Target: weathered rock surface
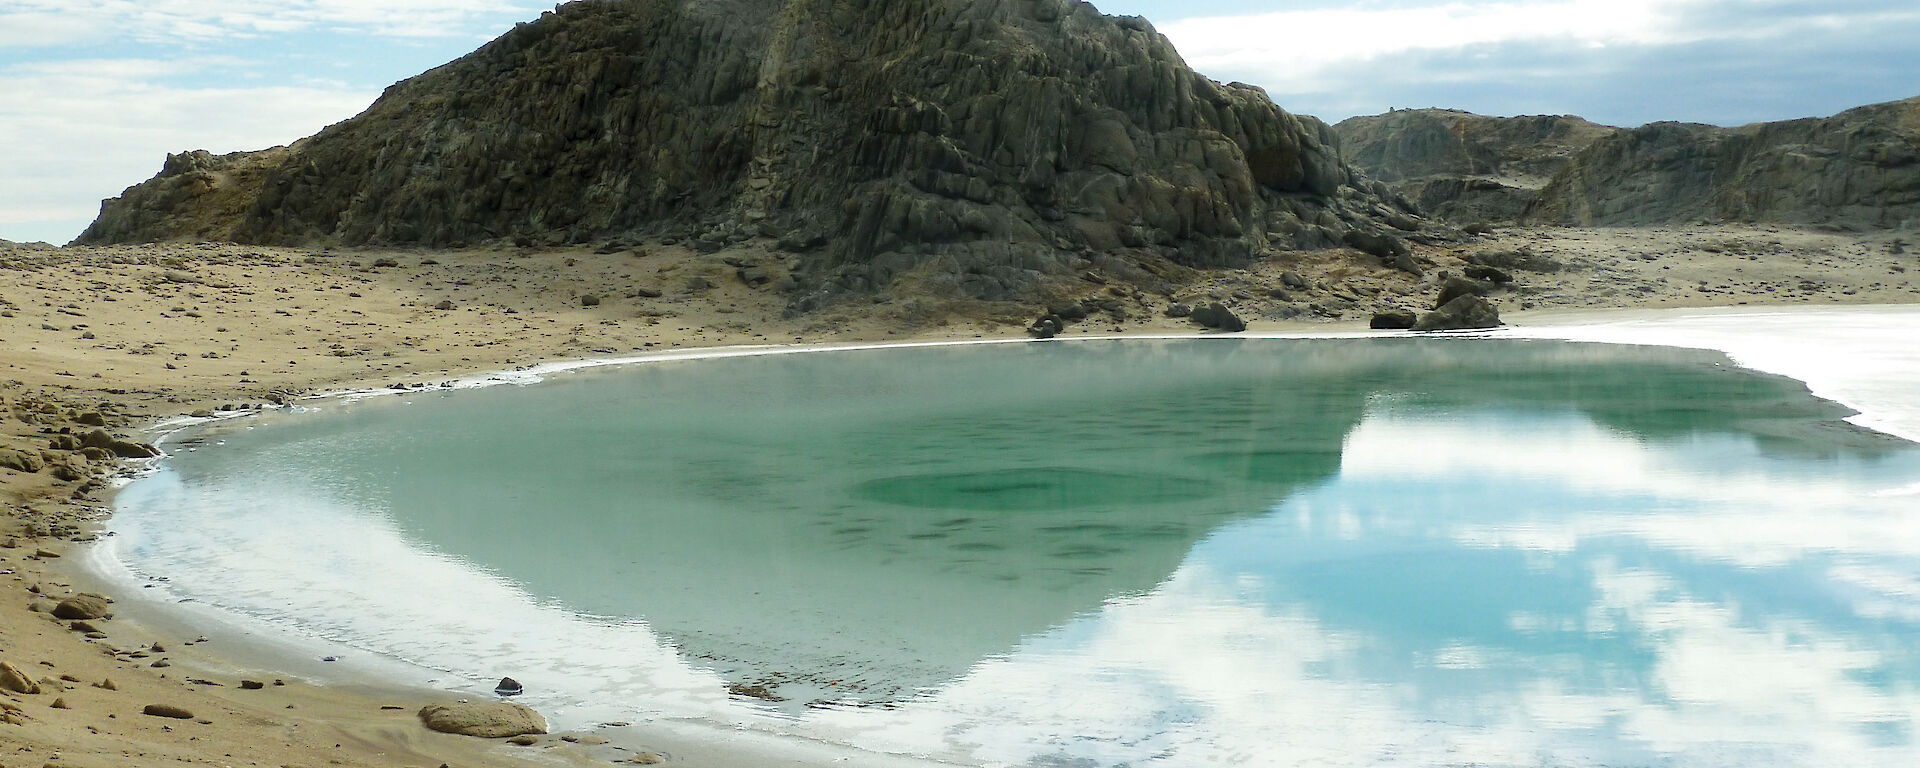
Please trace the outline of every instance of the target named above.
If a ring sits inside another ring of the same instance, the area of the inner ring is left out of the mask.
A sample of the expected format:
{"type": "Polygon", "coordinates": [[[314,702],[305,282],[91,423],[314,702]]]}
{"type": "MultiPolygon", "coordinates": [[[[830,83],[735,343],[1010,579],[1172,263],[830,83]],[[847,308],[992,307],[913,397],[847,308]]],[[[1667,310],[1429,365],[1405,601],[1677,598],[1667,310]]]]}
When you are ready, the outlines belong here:
{"type": "Polygon", "coordinates": [[[419,711],[419,716],[425,726],[434,731],[486,738],[503,738],[529,734],[543,734],[547,732],[547,724],[543,717],[525,705],[503,702],[463,702],[429,704],[419,711]]]}
{"type": "Polygon", "coordinates": [[[1699,124],[1656,123],[1603,138],[1581,152],[1541,193],[1524,218],[1534,222],[1591,226],[1630,226],[1700,221],[1757,223],[1861,229],[1920,228],[1920,96],[1912,99],[1856,108],[1834,116],[1724,128],[1699,124]]]}
{"type": "Polygon", "coordinates": [[[1206,328],[1228,332],[1240,332],[1246,330],[1245,321],[1221,303],[1213,303],[1193,310],[1190,318],[1196,323],[1206,328]]]}
{"type": "Polygon", "coordinates": [[[1379,330],[1404,330],[1413,328],[1417,322],[1418,318],[1415,312],[1408,310],[1401,310],[1395,309],[1376,312],[1370,317],[1369,328],[1379,330]]]}
{"type": "Polygon", "coordinates": [[[1411,330],[1420,331],[1478,329],[1498,327],[1501,323],[1497,309],[1486,299],[1478,295],[1466,294],[1452,299],[1433,311],[1422,315],[1411,330]]]}
{"type": "Polygon", "coordinates": [[[0,689],[21,694],[37,694],[41,692],[39,684],[21,670],[7,662],[0,662],[0,689]]]}
{"type": "Polygon", "coordinates": [[[56,618],[73,621],[83,621],[101,618],[107,615],[111,609],[109,601],[103,596],[87,593],[83,593],[61,600],[55,606],[51,614],[56,618]]]}
{"type": "Polygon", "coordinates": [[[184,720],[195,718],[194,714],[185,708],[174,705],[164,704],[150,704],[143,707],[143,714],[150,716],[184,720]]]}
{"type": "Polygon", "coordinates": [[[109,201],[79,242],[106,243],[195,238],[285,244],[576,243],[669,236],[706,250],[760,236],[798,253],[787,289],[798,312],[910,278],[920,293],[990,299],[1035,295],[1091,252],[1137,265],[1236,266],[1274,249],[1309,249],[1365,240],[1392,254],[1391,241],[1422,224],[1384,188],[1342,162],[1330,127],[1278,108],[1256,87],[1214,82],[1188,69],[1170,43],[1141,18],[1102,16],[1088,3],[1052,0],[581,0],[522,25],[467,56],[392,87],[364,113],[285,148],[222,157],[190,152],[170,157],[160,175],[109,201]]]}
{"type": "Polygon", "coordinates": [[[10,469],[21,472],[34,473],[41,471],[45,465],[40,456],[17,450],[9,449],[0,449],[0,468],[10,469]]]}
{"type": "Polygon", "coordinates": [[[1585,147],[1620,130],[1571,116],[1490,117],[1456,110],[1420,109],[1351,118],[1334,125],[1347,161],[1386,184],[1431,215],[1461,222],[1479,221],[1510,222],[1519,218],[1544,186],[1585,147]]]}

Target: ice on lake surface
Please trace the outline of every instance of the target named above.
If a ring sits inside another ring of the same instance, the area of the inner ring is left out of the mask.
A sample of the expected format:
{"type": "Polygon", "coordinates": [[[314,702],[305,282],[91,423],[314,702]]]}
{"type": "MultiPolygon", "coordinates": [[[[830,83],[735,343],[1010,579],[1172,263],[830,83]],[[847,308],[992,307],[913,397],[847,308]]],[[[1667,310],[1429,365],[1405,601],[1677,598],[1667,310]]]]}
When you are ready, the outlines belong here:
{"type": "Polygon", "coordinates": [[[204,430],[174,446],[166,468],[120,494],[113,553],[131,576],[245,618],[401,659],[481,692],[509,673],[560,727],[663,717],[711,721],[889,752],[988,765],[1910,765],[1920,754],[1920,525],[1920,449],[1839,421],[1852,411],[1811,396],[1799,381],[1737,369],[1716,352],[1511,339],[1207,340],[911,348],[659,363],[558,376],[542,384],[376,399],[204,430]],[[759,686],[779,702],[728,695],[729,686],[759,686]]]}

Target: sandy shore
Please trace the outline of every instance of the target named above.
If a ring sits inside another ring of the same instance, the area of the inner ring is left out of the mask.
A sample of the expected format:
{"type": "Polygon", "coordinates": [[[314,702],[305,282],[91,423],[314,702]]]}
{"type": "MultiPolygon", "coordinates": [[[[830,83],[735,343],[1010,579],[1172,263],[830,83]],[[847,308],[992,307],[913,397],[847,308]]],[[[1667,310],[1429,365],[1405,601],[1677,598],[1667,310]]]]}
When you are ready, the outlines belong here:
{"type": "MultiPolygon", "coordinates": [[[[140,442],[153,439],[143,429],[170,417],[286,400],[316,390],[422,384],[538,363],[711,346],[1023,337],[1037,307],[928,299],[842,305],[797,319],[783,319],[784,297],[770,285],[743,281],[740,265],[758,266],[778,280],[783,257],[752,248],[706,255],[661,245],[617,252],[498,250],[439,252],[312,251],[221,245],[174,244],[102,248],[0,246],[0,449],[22,451],[42,466],[36,471],[0,470],[0,658],[41,683],[41,695],[1,694],[0,754],[0,766],[290,765],[421,766],[607,761],[634,757],[585,734],[555,734],[529,747],[428,732],[413,715],[435,692],[305,683],[295,661],[249,658],[214,633],[128,599],[128,614],[99,622],[93,638],[47,615],[52,601],[86,587],[72,561],[111,501],[107,476],[125,469],[120,463],[50,448],[61,436],[102,429],[140,442]],[[196,717],[179,721],[140,714],[153,703],[185,707],[196,717]],[[266,683],[258,690],[241,689],[242,678],[266,683]]],[[[1164,316],[1168,304],[1222,301],[1259,331],[1357,330],[1376,308],[1424,308],[1440,278],[1482,253],[1525,263],[1496,299],[1512,324],[1613,308],[1910,303],[1920,301],[1919,261],[1886,235],[1864,236],[1758,228],[1512,229],[1457,246],[1422,248],[1425,275],[1396,272],[1351,251],[1325,259],[1282,258],[1243,270],[1175,276],[1151,292],[1088,274],[1078,295],[1104,307],[1065,335],[1192,333],[1192,322],[1164,316]]],[[[766,745],[717,745],[662,731],[657,748],[679,765],[827,765],[830,756],[772,755],[766,745]]]]}

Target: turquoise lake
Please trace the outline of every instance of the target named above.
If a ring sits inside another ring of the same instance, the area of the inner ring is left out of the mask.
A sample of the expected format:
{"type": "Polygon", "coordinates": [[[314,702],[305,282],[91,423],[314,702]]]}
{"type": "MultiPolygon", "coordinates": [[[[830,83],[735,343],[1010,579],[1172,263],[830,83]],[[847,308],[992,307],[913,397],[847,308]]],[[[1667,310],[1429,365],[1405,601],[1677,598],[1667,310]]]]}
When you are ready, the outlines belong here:
{"type": "Polygon", "coordinates": [[[1799,381],[1738,369],[1716,352],[1549,341],[1441,339],[1140,340],[915,347],[658,362],[556,375],[539,384],[384,396],[197,428],[170,439],[165,467],[121,491],[111,546],[128,579],[255,624],[411,665],[425,681],[483,692],[510,674],[560,727],[655,719],[701,722],[962,764],[1024,766],[1383,765],[1749,766],[1920,765],[1920,448],[1840,421],[1852,411],[1812,396],[1799,381]]]}

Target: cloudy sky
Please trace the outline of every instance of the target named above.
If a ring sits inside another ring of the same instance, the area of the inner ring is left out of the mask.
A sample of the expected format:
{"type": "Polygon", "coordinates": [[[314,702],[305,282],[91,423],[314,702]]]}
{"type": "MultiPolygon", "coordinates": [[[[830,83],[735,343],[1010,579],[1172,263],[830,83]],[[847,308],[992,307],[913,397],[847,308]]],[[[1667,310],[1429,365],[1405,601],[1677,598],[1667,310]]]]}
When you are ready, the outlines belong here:
{"type": "MultiPolygon", "coordinates": [[[[1448,106],[1490,114],[1572,113],[1617,126],[1669,119],[1728,124],[1828,114],[1853,106],[1920,94],[1920,3],[1908,0],[1107,0],[1097,3],[1105,12],[1145,15],[1177,44],[1190,64],[1214,78],[1259,84],[1288,109],[1332,120],[1399,107],[1448,106]]],[[[457,57],[552,4],[525,0],[0,0],[0,239],[65,242],[97,214],[98,201],[156,173],[165,153],[198,147],[225,153],[283,144],[358,113],[388,84],[457,57]]]]}

